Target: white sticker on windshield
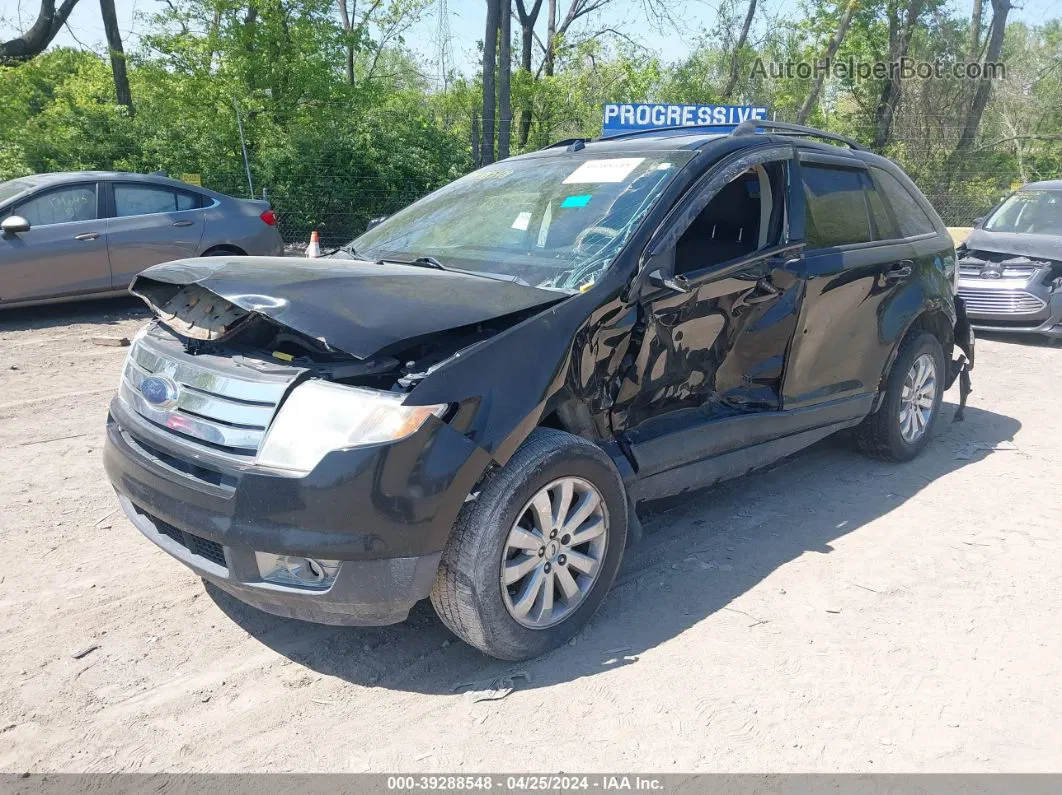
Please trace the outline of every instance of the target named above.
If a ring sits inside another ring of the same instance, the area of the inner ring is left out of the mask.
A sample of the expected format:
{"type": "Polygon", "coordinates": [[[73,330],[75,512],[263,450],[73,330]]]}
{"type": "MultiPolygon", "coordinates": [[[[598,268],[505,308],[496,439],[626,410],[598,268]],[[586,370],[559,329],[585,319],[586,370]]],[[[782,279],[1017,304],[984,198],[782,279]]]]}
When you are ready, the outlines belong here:
{"type": "Polygon", "coordinates": [[[518,214],[510,227],[521,231],[526,231],[529,226],[531,218],[531,212],[523,211],[518,214]]]}
{"type": "Polygon", "coordinates": [[[536,244],[537,248],[545,248],[552,219],[552,201],[547,204],[537,238],[536,244]]]}
{"type": "Polygon", "coordinates": [[[615,183],[622,182],[639,164],[643,162],[644,158],[616,158],[612,159],[591,160],[584,162],[571,174],[564,180],[564,184],[599,183],[615,183]]]}

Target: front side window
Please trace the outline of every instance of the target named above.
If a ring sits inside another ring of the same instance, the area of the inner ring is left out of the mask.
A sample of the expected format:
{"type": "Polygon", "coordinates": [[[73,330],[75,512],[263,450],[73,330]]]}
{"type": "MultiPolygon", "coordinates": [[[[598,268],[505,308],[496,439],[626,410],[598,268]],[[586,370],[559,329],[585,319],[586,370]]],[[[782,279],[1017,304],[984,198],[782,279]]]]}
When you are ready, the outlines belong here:
{"type": "Polygon", "coordinates": [[[917,200],[893,175],[880,168],[872,167],[871,172],[874,181],[883,192],[896,217],[901,235],[905,238],[934,232],[935,228],[933,222],[917,200]]]}
{"type": "Polygon", "coordinates": [[[113,190],[116,216],[123,217],[161,213],[192,209],[197,206],[196,195],[159,186],[116,184],[113,190]]]}
{"type": "Polygon", "coordinates": [[[1048,190],[1021,190],[1008,197],[983,225],[986,231],[1016,233],[1057,235],[1062,233],[1062,191],[1048,190]]]}
{"type": "Polygon", "coordinates": [[[829,166],[803,162],[801,169],[804,183],[806,236],[809,249],[825,248],[871,241],[870,229],[860,170],[829,166]]]}
{"type": "Polygon", "coordinates": [[[532,286],[565,290],[585,289],[608,267],[668,183],[693,154],[687,151],[603,156],[578,152],[497,163],[472,173],[423,198],[362,235],[335,255],[406,263],[421,257],[431,257],[447,268],[504,276],[532,286]]]}
{"type": "Polygon", "coordinates": [[[95,220],[97,216],[96,207],[96,184],[87,184],[51,190],[36,196],[19,205],[12,210],[12,214],[24,217],[32,227],[74,222],[95,220]]]}
{"type": "Polygon", "coordinates": [[[785,196],[788,183],[787,161],[776,161],[754,166],[730,181],[715,194],[682,235],[675,248],[675,274],[685,274],[699,271],[750,255],[779,244],[785,237],[785,196]]]}

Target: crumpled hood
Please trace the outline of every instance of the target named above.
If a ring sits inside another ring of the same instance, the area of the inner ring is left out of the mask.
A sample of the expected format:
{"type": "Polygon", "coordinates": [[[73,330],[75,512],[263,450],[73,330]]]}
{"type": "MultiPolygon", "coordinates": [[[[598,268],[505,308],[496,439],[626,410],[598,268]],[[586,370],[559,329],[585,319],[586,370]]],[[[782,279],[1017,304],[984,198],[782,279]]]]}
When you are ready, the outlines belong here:
{"type": "Polygon", "coordinates": [[[1009,254],[1052,260],[1062,260],[1062,236],[993,232],[980,229],[973,229],[964,244],[968,250],[982,250],[996,253],[1009,254]]]}
{"type": "Polygon", "coordinates": [[[142,299],[165,320],[165,311],[160,311],[157,295],[164,285],[198,285],[243,310],[263,316],[363,360],[416,339],[557,302],[566,296],[560,293],[494,279],[415,266],[373,263],[359,260],[274,257],[219,257],[178,260],[150,267],[134,278],[129,291],[142,299]]]}

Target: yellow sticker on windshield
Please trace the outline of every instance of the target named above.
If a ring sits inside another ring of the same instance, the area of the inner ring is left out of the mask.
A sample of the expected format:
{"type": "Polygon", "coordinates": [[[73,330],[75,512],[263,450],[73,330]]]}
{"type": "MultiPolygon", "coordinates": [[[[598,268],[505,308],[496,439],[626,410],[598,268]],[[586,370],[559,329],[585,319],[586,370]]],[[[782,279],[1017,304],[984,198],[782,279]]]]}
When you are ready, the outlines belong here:
{"type": "Polygon", "coordinates": [[[562,182],[566,184],[602,183],[618,183],[623,181],[637,166],[643,162],[645,158],[611,158],[613,159],[590,160],[583,163],[562,182]]]}

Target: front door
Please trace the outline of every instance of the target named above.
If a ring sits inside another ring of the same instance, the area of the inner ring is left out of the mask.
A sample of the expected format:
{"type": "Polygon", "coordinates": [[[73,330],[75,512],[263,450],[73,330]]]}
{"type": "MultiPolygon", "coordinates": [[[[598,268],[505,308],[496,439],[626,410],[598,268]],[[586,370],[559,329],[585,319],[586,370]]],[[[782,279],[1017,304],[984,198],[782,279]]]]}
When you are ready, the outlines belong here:
{"type": "Polygon", "coordinates": [[[116,182],[111,185],[113,200],[113,217],[108,220],[108,244],[114,288],[125,288],[139,272],[152,265],[178,259],[197,256],[205,228],[204,214],[200,208],[201,199],[199,194],[162,185],[116,182]]]}
{"type": "Polygon", "coordinates": [[[110,290],[110,279],[105,222],[98,216],[97,183],[87,182],[43,190],[12,207],[9,214],[23,217],[31,224],[28,231],[0,235],[0,302],[37,300],[69,295],[110,290]]]}
{"type": "Polygon", "coordinates": [[[793,150],[790,146],[773,144],[751,153],[746,150],[716,166],[678,203],[649,248],[649,257],[641,278],[641,312],[630,359],[612,409],[613,430],[634,456],[640,476],[660,472],[753,443],[744,433],[719,433],[720,423],[728,418],[778,412],[782,407],[782,382],[803,295],[799,258],[802,242],[792,240],[790,231],[801,200],[791,184],[793,150]]]}

